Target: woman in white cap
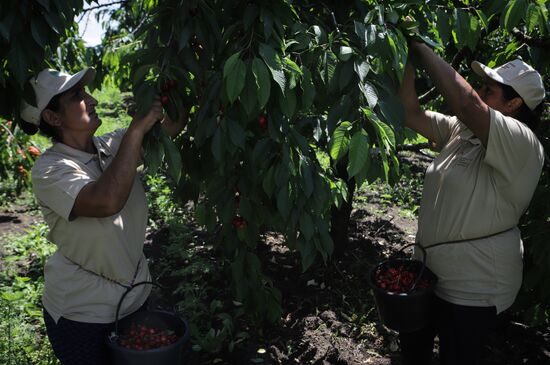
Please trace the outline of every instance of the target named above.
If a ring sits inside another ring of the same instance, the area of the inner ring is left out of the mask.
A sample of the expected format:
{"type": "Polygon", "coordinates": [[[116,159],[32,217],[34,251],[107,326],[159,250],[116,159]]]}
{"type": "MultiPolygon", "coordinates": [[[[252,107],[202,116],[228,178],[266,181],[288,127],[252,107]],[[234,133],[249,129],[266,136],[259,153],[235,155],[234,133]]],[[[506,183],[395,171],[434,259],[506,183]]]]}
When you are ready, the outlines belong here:
{"type": "MultiPolygon", "coordinates": [[[[411,58],[418,61],[443,97],[453,116],[421,110],[414,84],[415,71],[411,63],[407,64],[400,96],[405,108],[407,126],[431,141],[439,153],[426,172],[418,222],[417,243],[427,248],[427,265],[438,277],[432,323],[423,330],[411,333],[400,333],[400,342],[404,364],[430,364],[435,336],[439,337],[441,364],[479,364],[481,354],[488,332],[495,323],[497,315],[512,305],[522,283],[522,260],[523,250],[518,221],[528,206],[539,180],[544,159],[543,147],[533,132],[538,123],[545,92],[540,74],[521,60],[514,60],[494,69],[477,62],[472,63],[473,71],[483,78],[484,85],[477,91],[457,72],[426,45],[412,40],[409,49],[411,58]]],[[[415,249],[415,257],[421,258],[422,251],[415,249]]]]}
{"type": "MultiPolygon", "coordinates": [[[[31,134],[39,130],[53,140],[54,144],[37,159],[32,170],[33,190],[50,231],[48,238],[57,245],[57,250],[48,260],[45,266],[45,285],[43,297],[44,315],[48,336],[56,355],[63,365],[72,364],[104,365],[109,363],[105,338],[109,324],[114,321],[116,307],[121,296],[133,283],[150,280],[148,265],[142,251],[147,221],[147,206],[145,193],[136,171],[139,164],[143,138],[156,122],[163,120],[163,110],[159,100],[155,100],[146,116],[133,119],[129,127],[99,137],[93,136],[101,122],[95,110],[97,102],[84,88],[95,77],[95,70],[88,68],[72,76],[47,68],[30,81],[36,96],[36,107],[23,103],[21,114],[24,129],[31,134]]],[[[121,307],[121,317],[131,314],[143,306],[150,292],[150,285],[141,285],[130,291],[121,307]]],[[[174,123],[166,117],[163,124],[171,136],[177,135],[183,128],[187,113],[183,112],[181,123],[174,123]]]]}

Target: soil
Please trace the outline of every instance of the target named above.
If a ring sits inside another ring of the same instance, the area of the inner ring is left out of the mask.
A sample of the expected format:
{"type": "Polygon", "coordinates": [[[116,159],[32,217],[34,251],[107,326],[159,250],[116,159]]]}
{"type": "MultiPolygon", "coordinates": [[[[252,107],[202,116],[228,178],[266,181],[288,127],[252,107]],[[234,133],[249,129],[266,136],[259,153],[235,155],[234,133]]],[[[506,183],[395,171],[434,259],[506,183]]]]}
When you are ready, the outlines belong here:
{"type": "MultiPolygon", "coordinates": [[[[301,272],[298,254],[290,251],[284,244],[281,237],[275,233],[267,234],[259,248],[264,270],[282,292],[284,314],[280,323],[259,328],[248,328],[251,338],[232,352],[213,355],[193,353],[188,362],[195,364],[304,364],[327,365],[386,364],[401,365],[397,333],[380,324],[374,301],[366,280],[369,269],[413,241],[416,228],[416,220],[401,213],[398,207],[389,207],[378,202],[374,193],[367,192],[358,208],[352,212],[349,242],[336,244],[345,245],[342,255],[325,264],[321,260],[306,272],[301,272]]],[[[550,327],[530,327],[520,323],[518,319],[505,312],[500,316],[498,326],[491,334],[489,343],[484,352],[482,363],[487,365],[550,364],[550,327]]],[[[0,211],[0,234],[21,232],[39,219],[23,206],[12,208],[8,211],[0,211]]],[[[153,260],[163,251],[159,249],[165,241],[166,233],[162,231],[150,232],[146,253],[153,260]]],[[[411,165],[411,172],[415,169],[422,171],[429,160],[427,156],[417,154],[405,160],[411,165]]],[[[438,364],[436,339],[433,364],[438,364]]],[[[196,232],[200,240],[207,238],[201,230],[196,232]]],[[[220,291],[224,289],[228,283],[219,282],[220,291]]],[[[205,254],[212,255],[212,250],[205,250],[205,254]]]]}
{"type": "Polygon", "coordinates": [[[39,213],[33,208],[25,204],[16,204],[9,207],[0,207],[0,237],[6,235],[23,234],[27,228],[43,220],[39,213]]]}

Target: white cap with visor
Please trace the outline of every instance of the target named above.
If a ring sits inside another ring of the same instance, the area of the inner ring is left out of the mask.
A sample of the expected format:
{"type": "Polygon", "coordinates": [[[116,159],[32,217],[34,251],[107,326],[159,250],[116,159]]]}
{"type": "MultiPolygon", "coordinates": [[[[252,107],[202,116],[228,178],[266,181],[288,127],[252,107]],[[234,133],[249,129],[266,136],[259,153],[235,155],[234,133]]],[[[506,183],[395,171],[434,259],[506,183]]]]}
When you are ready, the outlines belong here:
{"type": "Polygon", "coordinates": [[[477,61],[472,62],[471,66],[475,73],[483,77],[487,77],[505,85],[511,86],[519,95],[530,109],[533,110],[545,99],[545,91],[541,75],[534,69],[520,59],[516,59],[493,69],[477,61]]]}
{"type": "Polygon", "coordinates": [[[94,68],[87,68],[73,75],[51,69],[43,69],[36,77],[31,79],[30,83],[36,95],[36,106],[31,105],[23,101],[21,109],[21,118],[27,122],[38,126],[40,124],[41,114],[53,97],[70,89],[81,81],[84,86],[94,79],[96,72],[94,68]]]}

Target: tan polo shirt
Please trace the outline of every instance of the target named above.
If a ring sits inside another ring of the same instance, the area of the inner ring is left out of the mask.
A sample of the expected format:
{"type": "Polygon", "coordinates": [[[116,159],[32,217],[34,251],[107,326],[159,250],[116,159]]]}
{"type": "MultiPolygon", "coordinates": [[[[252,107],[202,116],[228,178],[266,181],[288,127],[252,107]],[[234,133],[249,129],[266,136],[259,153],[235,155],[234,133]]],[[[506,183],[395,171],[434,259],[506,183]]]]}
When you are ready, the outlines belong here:
{"type": "MultiPolygon", "coordinates": [[[[520,122],[491,109],[490,130],[486,149],[467,127],[456,118],[437,113],[430,113],[437,148],[440,152],[426,171],[418,225],[417,241],[425,246],[436,243],[480,237],[514,228],[514,229],[490,238],[428,248],[427,266],[439,277],[436,295],[454,304],[476,306],[496,306],[498,313],[511,306],[521,285],[523,248],[520,233],[516,226],[528,206],[539,180],[544,160],[543,147],[529,128],[520,122]]],[[[415,257],[421,257],[421,250],[416,250],[415,257]]]]}
{"type": "MultiPolygon", "coordinates": [[[[150,279],[147,262],[143,254],[143,248],[147,218],[147,204],[144,190],[137,175],[128,199],[123,209],[115,215],[103,218],[81,217],[69,220],[69,216],[79,191],[87,184],[97,180],[112,161],[117,152],[125,130],[121,129],[100,137],[92,137],[99,155],[90,154],[57,142],[37,159],[32,170],[33,190],[50,231],[48,237],[58,248],[45,265],[45,287],[42,301],[45,308],[56,321],[62,316],[70,320],[94,323],[106,323],[113,322],[118,301],[126,289],[122,286],[150,279]]],[[[144,303],[150,292],[150,285],[135,287],[126,297],[121,308],[121,317],[136,310],[144,303]]]]}

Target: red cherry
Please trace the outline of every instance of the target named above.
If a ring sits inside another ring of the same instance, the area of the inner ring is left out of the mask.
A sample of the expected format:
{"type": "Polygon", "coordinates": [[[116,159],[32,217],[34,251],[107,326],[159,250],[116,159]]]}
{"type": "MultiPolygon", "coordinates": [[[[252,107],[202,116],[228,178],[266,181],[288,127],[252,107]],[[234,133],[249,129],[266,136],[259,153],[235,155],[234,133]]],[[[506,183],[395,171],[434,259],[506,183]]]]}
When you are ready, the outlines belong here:
{"type": "Polygon", "coordinates": [[[163,105],[167,105],[169,101],[169,97],[167,95],[163,95],[162,97],[161,95],[161,104],[163,105]]]}
{"type": "Polygon", "coordinates": [[[265,129],[267,128],[267,117],[263,115],[259,117],[258,121],[260,128],[265,129]]]}
{"type": "Polygon", "coordinates": [[[236,216],[236,217],[233,218],[232,223],[232,224],[235,228],[240,229],[244,228],[246,225],[246,224],[245,220],[241,217],[236,216]]]}

